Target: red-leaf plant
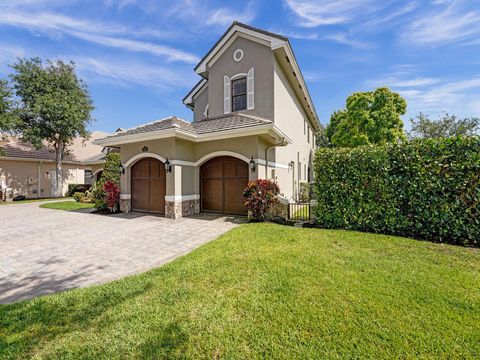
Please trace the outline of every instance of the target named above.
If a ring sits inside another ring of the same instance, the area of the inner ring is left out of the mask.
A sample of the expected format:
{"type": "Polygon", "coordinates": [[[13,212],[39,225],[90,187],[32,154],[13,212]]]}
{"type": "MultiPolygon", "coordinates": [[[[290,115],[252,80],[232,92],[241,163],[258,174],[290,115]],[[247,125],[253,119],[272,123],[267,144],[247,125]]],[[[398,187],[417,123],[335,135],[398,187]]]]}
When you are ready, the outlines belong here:
{"type": "Polygon", "coordinates": [[[266,221],[268,217],[268,212],[270,208],[278,202],[277,196],[280,191],[278,184],[272,180],[268,179],[259,179],[254,181],[250,181],[245,189],[243,194],[245,202],[245,205],[250,212],[253,219],[259,221],[266,221]]]}
{"type": "Polygon", "coordinates": [[[105,201],[109,210],[113,213],[117,211],[120,195],[120,187],[115,183],[109,180],[108,180],[104,183],[103,188],[104,192],[105,190],[105,201]]]}

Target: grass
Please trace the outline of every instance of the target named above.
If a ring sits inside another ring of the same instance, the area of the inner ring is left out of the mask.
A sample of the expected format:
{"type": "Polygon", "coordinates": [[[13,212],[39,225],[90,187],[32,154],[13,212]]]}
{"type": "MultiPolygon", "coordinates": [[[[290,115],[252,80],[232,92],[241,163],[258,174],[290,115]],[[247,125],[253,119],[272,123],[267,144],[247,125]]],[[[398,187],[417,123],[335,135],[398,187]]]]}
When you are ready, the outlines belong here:
{"type": "Polygon", "coordinates": [[[74,199],[71,197],[64,197],[60,198],[45,198],[33,199],[19,200],[21,201],[6,202],[0,201],[0,205],[7,205],[20,204],[31,203],[47,201],[54,201],[63,200],[74,199]]]}
{"type": "Polygon", "coordinates": [[[245,224],[187,255],[155,270],[104,285],[71,291],[15,304],[0,306],[0,358],[86,358],[99,359],[132,358],[281,359],[306,358],[475,358],[480,356],[480,251],[395,237],[354,232],[284,227],[272,224],[245,224]]]}
{"type": "Polygon", "coordinates": [[[74,201],[60,201],[62,202],[58,202],[46,203],[41,205],[38,207],[44,208],[60,210],[65,210],[72,211],[76,210],[93,208],[95,204],[89,203],[82,203],[74,201]]]}

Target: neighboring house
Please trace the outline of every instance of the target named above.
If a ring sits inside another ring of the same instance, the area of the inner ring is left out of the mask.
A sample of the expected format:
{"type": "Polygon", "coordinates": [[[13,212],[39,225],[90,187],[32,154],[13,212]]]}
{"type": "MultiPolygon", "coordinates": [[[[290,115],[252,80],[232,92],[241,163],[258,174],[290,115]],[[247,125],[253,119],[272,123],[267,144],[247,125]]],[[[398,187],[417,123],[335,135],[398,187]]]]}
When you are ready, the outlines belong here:
{"type": "MultiPolygon", "coordinates": [[[[0,189],[4,193],[7,188],[11,189],[10,193],[15,197],[20,195],[30,198],[52,197],[55,178],[55,154],[52,149],[46,145],[37,151],[30,143],[23,142],[17,138],[10,136],[2,135],[0,145],[0,189]]],[[[83,184],[91,184],[102,171],[104,160],[103,147],[92,143],[92,141],[110,135],[103,132],[94,132],[88,140],[81,138],[75,139],[68,149],[69,151],[62,164],[64,178],[63,189],[64,195],[68,188],[68,184],[74,183],[83,184]]]]}
{"type": "Polygon", "coordinates": [[[160,213],[172,218],[203,212],[210,212],[230,214],[246,214],[242,193],[248,181],[259,178],[269,178],[277,181],[284,197],[289,200],[297,199],[300,182],[307,182],[311,179],[313,151],[315,147],[315,134],[319,129],[318,117],[288,39],[278,35],[235,22],[231,26],[194,69],[202,78],[184,99],[183,103],[193,111],[193,122],[188,122],[174,116],[121,131],[112,136],[96,141],[98,145],[119,147],[124,171],[121,181],[121,209],[126,212],[132,210],[160,213]]]}

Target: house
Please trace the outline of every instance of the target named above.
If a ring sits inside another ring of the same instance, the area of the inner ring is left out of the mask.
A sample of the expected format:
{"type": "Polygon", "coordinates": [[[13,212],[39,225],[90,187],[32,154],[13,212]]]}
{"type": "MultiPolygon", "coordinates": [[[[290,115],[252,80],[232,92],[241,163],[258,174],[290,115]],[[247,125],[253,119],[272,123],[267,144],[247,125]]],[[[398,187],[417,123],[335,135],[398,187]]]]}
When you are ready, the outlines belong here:
{"type": "MultiPolygon", "coordinates": [[[[35,149],[32,144],[24,142],[16,137],[5,135],[1,136],[0,149],[0,190],[3,194],[7,193],[6,189],[12,189],[8,191],[9,197],[22,196],[29,198],[40,198],[52,196],[55,177],[55,154],[52,148],[46,144],[40,149],[35,149]]],[[[92,132],[90,139],[76,138],[68,148],[68,152],[62,164],[62,170],[64,175],[63,194],[68,190],[68,184],[91,184],[101,173],[104,161],[103,147],[92,143],[92,141],[110,135],[104,132],[92,132]]]]}
{"type": "Polygon", "coordinates": [[[315,134],[319,129],[319,121],[312,101],[290,44],[287,38],[240,23],[234,22],[193,70],[202,78],[185,97],[182,102],[193,111],[193,121],[189,122],[174,116],[124,130],[95,142],[100,145],[119,147],[124,171],[121,177],[121,208],[125,213],[132,210],[158,213],[173,218],[203,212],[211,212],[229,214],[246,214],[242,193],[249,180],[260,178],[276,179],[283,195],[288,200],[297,199],[300,183],[311,180],[313,151],[315,147],[315,134]]]}

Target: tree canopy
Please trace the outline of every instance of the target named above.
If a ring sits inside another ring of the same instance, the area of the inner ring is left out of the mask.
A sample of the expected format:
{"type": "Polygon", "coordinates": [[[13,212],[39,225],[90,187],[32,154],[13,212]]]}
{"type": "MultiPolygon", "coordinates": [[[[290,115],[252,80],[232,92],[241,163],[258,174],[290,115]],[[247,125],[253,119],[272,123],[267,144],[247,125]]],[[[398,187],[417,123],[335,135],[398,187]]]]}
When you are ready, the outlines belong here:
{"type": "Polygon", "coordinates": [[[480,129],[480,118],[471,117],[469,118],[460,118],[456,116],[445,113],[436,119],[432,119],[427,115],[420,113],[414,118],[410,119],[412,125],[411,130],[408,135],[413,138],[443,138],[455,136],[471,136],[477,133],[480,129]]]}
{"type": "Polygon", "coordinates": [[[333,146],[349,147],[353,147],[370,144],[381,144],[405,138],[403,127],[403,122],[400,116],[405,114],[407,106],[406,101],[397,93],[391,91],[387,88],[379,88],[372,92],[357,92],[348,97],[345,109],[333,113],[325,131],[325,135],[333,146]]]}
{"type": "Polygon", "coordinates": [[[56,155],[56,196],[60,196],[63,182],[61,164],[68,145],[77,136],[88,137],[87,125],[91,120],[91,114],[93,106],[84,82],[76,76],[74,63],[66,63],[60,60],[52,61],[48,60],[44,62],[38,58],[20,59],[12,66],[13,72],[10,76],[10,86],[3,80],[0,85],[0,114],[1,112],[0,128],[4,130],[10,130],[19,135],[25,141],[29,141],[37,148],[42,147],[45,141],[54,147],[56,155]]]}

